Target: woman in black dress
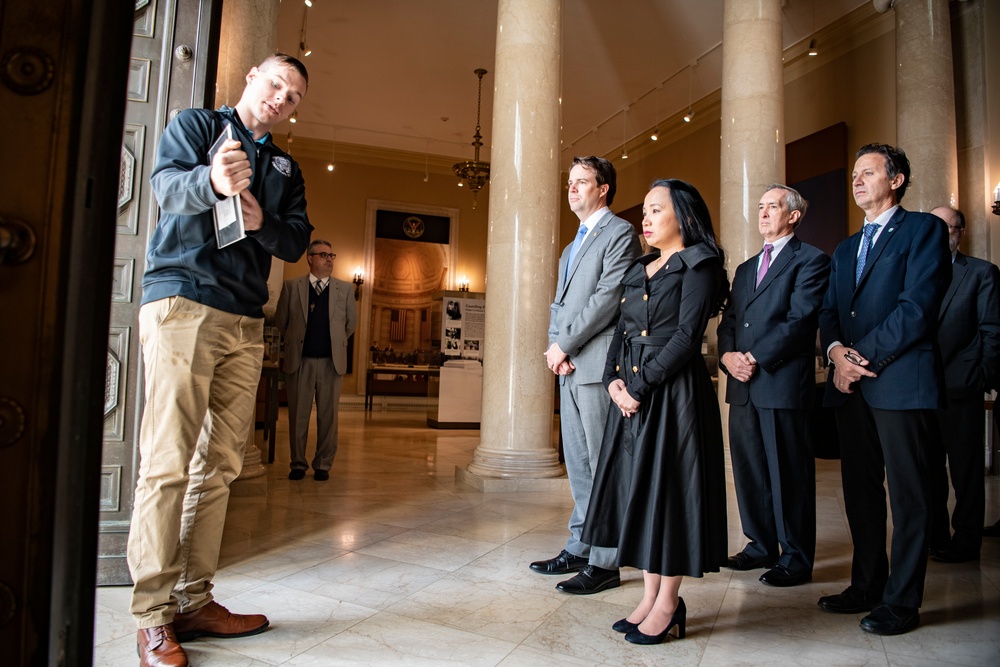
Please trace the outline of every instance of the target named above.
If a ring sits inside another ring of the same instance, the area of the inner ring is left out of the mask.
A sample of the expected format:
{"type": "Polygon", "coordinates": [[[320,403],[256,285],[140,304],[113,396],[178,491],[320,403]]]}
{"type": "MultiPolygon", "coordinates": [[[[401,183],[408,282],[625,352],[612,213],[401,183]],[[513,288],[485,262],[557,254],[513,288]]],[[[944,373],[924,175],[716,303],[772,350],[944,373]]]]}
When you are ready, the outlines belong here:
{"type": "Polygon", "coordinates": [[[603,381],[615,406],[609,413],[583,537],[588,544],[618,548],[619,564],[644,570],[644,596],[632,614],[613,625],[630,642],[642,644],[660,643],[675,625],[680,639],[685,634],[686,608],[678,593],[683,576],[701,577],[704,572],[718,571],[728,558],[723,437],[717,397],[700,349],[708,320],[718,314],[727,300],[729,286],[724,267],[724,254],[716,242],[708,209],[698,191],[687,182],[671,179],[654,181],[643,205],[643,234],[654,251],[640,258],[626,270],[620,318],[609,352],[603,381]]]}

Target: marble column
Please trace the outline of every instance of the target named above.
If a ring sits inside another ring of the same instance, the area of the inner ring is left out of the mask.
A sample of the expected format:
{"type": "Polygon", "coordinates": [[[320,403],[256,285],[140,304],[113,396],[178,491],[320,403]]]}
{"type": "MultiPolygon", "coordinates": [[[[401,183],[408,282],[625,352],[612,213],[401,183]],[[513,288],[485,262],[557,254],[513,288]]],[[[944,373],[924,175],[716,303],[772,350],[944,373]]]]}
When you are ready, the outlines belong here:
{"type": "MultiPolygon", "coordinates": [[[[720,241],[726,253],[730,279],[738,265],[759,251],[763,242],[757,225],[757,206],[766,186],[784,181],[785,167],[784,92],[782,54],[782,27],[781,0],[760,0],[752,3],[741,0],[724,0],[723,24],[721,111],[720,216],[718,223],[720,241]]],[[[728,434],[728,407],[724,403],[727,375],[718,372],[718,389],[724,432],[728,434]]]]}
{"type": "Polygon", "coordinates": [[[767,185],[784,180],[785,167],[784,92],[782,57],[782,27],[781,0],[760,0],[752,3],[741,0],[724,0],[723,27],[721,109],[722,121],[721,132],[720,217],[721,243],[727,254],[730,274],[746,259],[759,251],[762,242],[757,223],[757,204],[767,185]]]}
{"type": "MultiPolygon", "coordinates": [[[[218,67],[217,71],[216,106],[226,105],[233,106],[238,102],[246,85],[246,74],[274,51],[277,40],[277,19],[280,0],[247,0],[243,2],[227,2],[223,4],[218,67]]],[[[251,424],[246,445],[242,472],[232,485],[232,494],[239,496],[265,495],[267,486],[261,451],[257,446],[256,431],[251,424]]],[[[266,313],[273,314],[283,275],[283,261],[274,260],[268,282],[271,298],[265,308],[266,313]]]]}
{"type": "Polygon", "coordinates": [[[983,26],[986,20],[984,0],[972,0],[965,2],[954,3],[950,6],[955,80],[956,124],[959,189],[966,221],[966,232],[962,235],[961,252],[983,259],[990,259],[990,224],[995,218],[991,212],[994,184],[990,182],[990,174],[988,154],[989,138],[987,108],[987,84],[985,60],[986,47],[983,26]]]}
{"type": "Polygon", "coordinates": [[[554,377],[544,362],[550,305],[556,282],[558,227],[561,200],[559,152],[561,0],[499,0],[494,87],[486,292],[486,313],[481,440],[467,471],[458,470],[458,477],[474,483],[492,478],[543,479],[564,475],[552,442],[554,377]]]}
{"type": "Polygon", "coordinates": [[[896,75],[897,145],[905,151],[911,163],[913,181],[907,191],[903,204],[909,210],[928,211],[938,206],[959,206],[955,99],[950,14],[947,0],[898,0],[893,3],[896,27],[896,75]]]}

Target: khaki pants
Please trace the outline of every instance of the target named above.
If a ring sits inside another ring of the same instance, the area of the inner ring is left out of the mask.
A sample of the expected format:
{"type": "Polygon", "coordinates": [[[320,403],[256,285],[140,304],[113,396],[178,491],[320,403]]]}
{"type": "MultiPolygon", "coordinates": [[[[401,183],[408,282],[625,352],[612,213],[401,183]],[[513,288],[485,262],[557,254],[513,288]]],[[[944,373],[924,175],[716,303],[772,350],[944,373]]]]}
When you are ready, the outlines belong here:
{"type": "Polygon", "coordinates": [[[239,316],[214,309],[180,297],[172,297],[143,305],[138,316],[145,371],[145,404],[139,441],[140,461],[128,547],[128,563],[134,583],[131,611],[140,629],[171,623],[175,613],[196,610],[211,601],[212,578],[216,572],[231,483],[241,471],[244,448],[252,419],[263,354],[263,319],[239,316]]]}

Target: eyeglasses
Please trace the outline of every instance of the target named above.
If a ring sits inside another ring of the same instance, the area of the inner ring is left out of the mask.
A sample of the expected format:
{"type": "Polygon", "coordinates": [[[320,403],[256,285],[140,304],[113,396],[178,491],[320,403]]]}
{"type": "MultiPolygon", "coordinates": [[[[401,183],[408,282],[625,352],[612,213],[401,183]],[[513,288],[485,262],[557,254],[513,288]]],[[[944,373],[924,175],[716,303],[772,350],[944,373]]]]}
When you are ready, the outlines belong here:
{"type": "Polygon", "coordinates": [[[947,225],[948,229],[951,231],[957,231],[964,232],[965,227],[961,227],[953,225],[947,225]]]}
{"type": "Polygon", "coordinates": [[[329,260],[335,259],[336,255],[335,253],[323,252],[317,252],[315,253],[309,253],[309,256],[318,256],[324,259],[331,259],[329,260]]]}

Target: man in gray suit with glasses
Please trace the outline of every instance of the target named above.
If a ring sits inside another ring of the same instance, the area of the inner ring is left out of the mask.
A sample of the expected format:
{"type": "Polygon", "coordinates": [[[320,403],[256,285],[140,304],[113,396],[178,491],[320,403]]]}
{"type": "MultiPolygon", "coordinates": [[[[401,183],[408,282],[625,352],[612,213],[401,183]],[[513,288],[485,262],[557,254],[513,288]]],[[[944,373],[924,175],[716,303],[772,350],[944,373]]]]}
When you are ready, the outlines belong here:
{"type": "Polygon", "coordinates": [[[614,215],[609,208],[616,191],[616,173],[612,164],[602,157],[575,157],[568,181],[568,202],[581,223],[577,235],[561,255],[555,300],[551,306],[548,349],[545,353],[547,365],[560,379],[560,419],[565,460],[574,506],[569,522],[570,536],[564,549],[555,558],[531,563],[531,569],[542,574],[563,575],[577,572],[575,576],[558,584],[557,589],[570,594],[591,594],[620,585],[616,549],[586,545],[580,538],[589,503],[592,485],[610,401],[602,380],[607,353],[619,312],[624,270],[642,253],[638,237],[630,223],[614,215]]]}

